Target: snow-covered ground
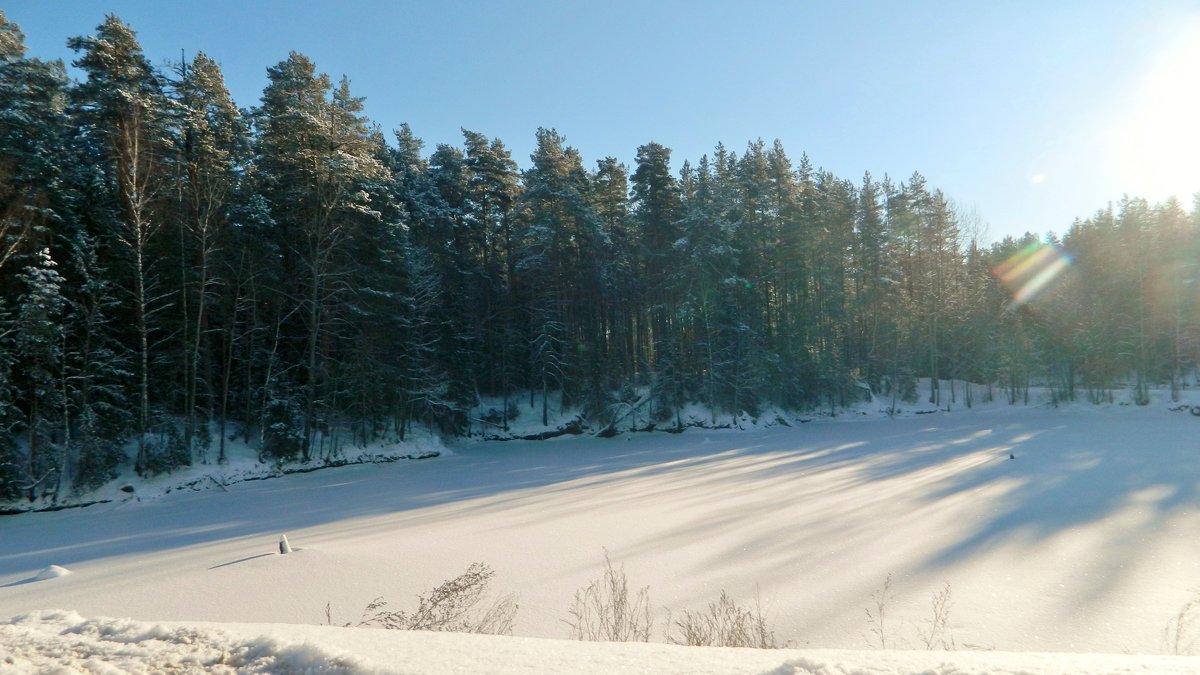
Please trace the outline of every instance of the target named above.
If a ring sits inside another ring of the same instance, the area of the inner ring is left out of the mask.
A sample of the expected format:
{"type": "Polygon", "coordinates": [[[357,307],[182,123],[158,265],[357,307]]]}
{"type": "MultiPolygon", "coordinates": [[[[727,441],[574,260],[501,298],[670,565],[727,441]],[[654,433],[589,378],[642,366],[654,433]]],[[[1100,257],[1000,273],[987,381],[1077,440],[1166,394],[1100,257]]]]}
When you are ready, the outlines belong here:
{"type": "Polygon", "coordinates": [[[135,673],[403,673],[407,675],[521,675],[529,673],[588,675],[639,673],[658,675],[847,675],[1015,673],[1033,675],[1149,673],[1167,675],[1198,672],[1200,659],[1189,657],[988,652],[864,651],[813,649],[754,650],[633,643],[601,643],[483,635],[394,631],[283,624],[147,623],[125,619],[85,618],[70,612],[43,612],[14,621],[0,630],[0,671],[135,673]]]}
{"type": "Polygon", "coordinates": [[[894,419],[871,412],[786,426],[660,434],[463,444],[435,459],[349,466],[267,480],[149,494],[144,490],[87,508],[0,518],[0,618],[22,616],[0,625],[0,665],[34,670],[60,656],[73,658],[152,659],[163,650],[199,669],[217,667],[199,653],[211,647],[244,670],[281,671],[280,663],[339,663],[351,672],[396,669],[402,672],[771,672],[1200,672],[1200,660],[1150,655],[1193,650],[1190,631],[1176,645],[1165,629],[1200,585],[1200,419],[1159,399],[1149,406],[991,407],[916,415],[932,407],[918,405],[894,419]],[[764,652],[643,645],[589,645],[566,642],[568,610],[574,591],[599,574],[605,548],[637,587],[648,586],[662,641],[667,611],[700,610],[726,590],[743,604],[759,598],[778,638],[800,651],[764,652]],[[333,623],[356,622],[367,603],[380,595],[399,608],[477,560],[495,569],[494,591],[520,597],[513,639],[323,627],[327,602],[333,623]],[[953,591],[948,634],[959,652],[857,651],[879,644],[865,615],[889,573],[894,575],[884,617],[890,650],[919,650],[933,615],[930,597],[948,583],[953,591]],[[296,552],[279,556],[277,541],[285,532],[296,552]],[[1116,656],[1039,656],[1045,652],[1089,652],[1116,656]],[[71,573],[42,573],[54,564],[71,573]]]}

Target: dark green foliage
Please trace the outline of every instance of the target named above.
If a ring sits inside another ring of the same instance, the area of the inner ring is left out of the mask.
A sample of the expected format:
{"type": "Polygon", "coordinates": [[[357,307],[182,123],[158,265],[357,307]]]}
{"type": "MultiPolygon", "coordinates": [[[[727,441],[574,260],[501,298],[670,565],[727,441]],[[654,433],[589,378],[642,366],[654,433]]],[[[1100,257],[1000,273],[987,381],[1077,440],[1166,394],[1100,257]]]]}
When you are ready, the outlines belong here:
{"type": "Polygon", "coordinates": [[[173,424],[166,424],[164,430],[147,443],[146,473],[151,476],[170,472],[191,464],[192,455],[187,440],[182,432],[173,424]]]}
{"type": "Polygon", "coordinates": [[[262,421],[264,432],[260,456],[277,461],[285,461],[299,458],[303,452],[305,439],[304,431],[303,412],[299,403],[291,397],[274,397],[266,404],[262,421]]]}
{"type": "Polygon", "coordinates": [[[202,53],[163,76],[143,55],[132,27],[109,15],[93,35],[71,39],[82,80],[70,82],[62,65],[25,56],[24,35],[0,13],[0,393],[0,498],[60,498],[68,488],[88,490],[114,477],[128,445],[138,472],[159,473],[195,462],[225,461],[225,442],[237,437],[274,462],[336,458],[343,444],[404,439],[415,424],[449,435],[497,433],[528,409],[544,424],[563,411],[610,435],[629,428],[682,429],[688,404],[706,405],[710,424],[779,407],[830,412],[872,398],[880,411],[914,404],[945,409],[991,396],[1022,404],[1043,386],[1054,402],[1149,402],[1152,386],[1167,385],[1175,398],[1195,384],[1200,351],[1200,206],[1128,197],[1055,235],[981,241],[981,222],[915,172],[906,180],[846,180],[758,139],[737,153],[723,146],[673,172],[671,150],[653,141],[638,147],[631,167],[607,156],[591,171],[559,132],[542,127],[523,173],[500,140],[464,129],[462,147],[441,144],[428,154],[407,124],[388,143],[344,78],[336,84],[298,52],[270,68],[260,105],[245,115],[230,98],[218,65],[202,53]],[[1005,271],[1051,269],[1038,290],[1005,271]],[[929,400],[917,402],[917,382],[933,381],[929,400]]]}
{"type": "Polygon", "coordinates": [[[99,487],[116,477],[118,464],[124,459],[117,442],[106,440],[104,434],[88,429],[86,423],[80,427],[84,431],[77,447],[78,461],[75,471],[73,486],[76,491],[83,492],[99,487]]]}
{"type": "Polygon", "coordinates": [[[15,501],[22,497],[22,487],[25,483],[25,474],[22,468],[23,459],[10,442],[5,441],[0,447],[0,500],[15,501]]]}

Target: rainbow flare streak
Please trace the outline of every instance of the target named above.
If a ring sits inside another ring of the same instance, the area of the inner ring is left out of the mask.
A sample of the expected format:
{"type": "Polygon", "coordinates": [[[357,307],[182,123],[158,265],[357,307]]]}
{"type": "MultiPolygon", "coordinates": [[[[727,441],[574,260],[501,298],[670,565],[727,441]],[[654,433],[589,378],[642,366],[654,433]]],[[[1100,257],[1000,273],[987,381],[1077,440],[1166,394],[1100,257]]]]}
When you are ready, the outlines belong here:
{"type": "Polygon", "coordinates": [[[1039,242],[1035,242],[1022,249],[994,268],[991,273],[1013,294],[1015,306],[1020,306],[1032,300],[1065,270],[1071,263],[1071,259],[1055,246],[1039,242]]]}

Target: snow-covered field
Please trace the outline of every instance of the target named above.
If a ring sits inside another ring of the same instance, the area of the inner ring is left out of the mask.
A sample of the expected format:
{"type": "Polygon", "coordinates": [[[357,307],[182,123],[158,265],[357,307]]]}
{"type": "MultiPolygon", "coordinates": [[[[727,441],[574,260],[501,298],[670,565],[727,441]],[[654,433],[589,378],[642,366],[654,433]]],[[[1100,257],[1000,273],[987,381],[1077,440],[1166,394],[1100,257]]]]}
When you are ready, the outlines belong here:
{"type": "MultiPolygon", "coordinates": [[[[127,662],[126,669],[159,671],[161,654],[197,670],[217,668],[218,657],[243,670],[272,672],[321,664],[354,672],[685,672],[1200,672],[1200,660],[1165,657],[1177,647],[1164,631],[1200,583],[1200,419],[1157,399],[1151,406],[993,407],[907,416],[849,415],[799,425],[628,436],[464,444],[437,458],[331,469],[274,479],[132,497],[80,509],[0,518],[0,617],[18,617],[0,625],[0,669],[37,670],[48,663],[127,662]],[[668,611],[700,610],[726,590],[743,604],[759,600],[779,639],[797,650],[765,652],[650,645],[592,645],[562,641],[572,595],[600,572],[605,548],[637,587],[648,586],[662,641],[668,611]],[[380,595],[399,608],[477,560],[495,569],[494,591],[520,597],[513,638],[325,628],[327,602],[334,624],[356,621],[367,603],[380,595]],[[932,618],[930,597],[948,583],[953,592],[948,634],[958,652],[916,653],[932,618]],[[884,619],[889,651],[863,651],[879,645],[865,614],[889,574],[894,574],[884,619]],[[285,532],[296,552],[279,556],[276,542],[285,532]],[[1043,656],[1043,652],[1089,652],[1114,656],[1043,656]],[[71,573],[40,574],[53,564],[71,573]]],[[[1178,647],[1190,652],[1193,634],[1185,631],[1178,647]]]]}

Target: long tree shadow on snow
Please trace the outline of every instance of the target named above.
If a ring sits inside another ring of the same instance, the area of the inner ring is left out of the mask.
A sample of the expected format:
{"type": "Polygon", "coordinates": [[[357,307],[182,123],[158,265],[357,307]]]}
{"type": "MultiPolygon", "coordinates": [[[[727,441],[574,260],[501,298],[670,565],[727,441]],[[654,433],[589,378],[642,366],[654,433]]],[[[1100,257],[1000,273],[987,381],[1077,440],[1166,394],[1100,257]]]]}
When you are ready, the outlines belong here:
{"type": "Polygon", "coordinates": [[[764,493],[763,499],[743,504],[744,512],[707,514],[667,533],[653,533],[626,551],[639,556],[703,540],[717,544],[694,561],[695,572],[733,563],[757,565],[764,579],[794,573],[789,565],[813,563],[809,541],[830,542],[857,550],[880,536],[878,522],[904,523],[922,515],[900,513],[888,494],[900,494],[908,509],[950,500],[956,510],[978,493],[990,508],[950,542],[931,547],[910,570],[933,572],[989,551],[1006,542],[1041,542],[1063,532],[1102,523],[1088,552],[1093,569],[1088,597],[1098,597],[1118,576],[1130,570],[1141,551],[1130,538],[1162,526],[1172,515],[1200,508],[1200,456],[1188,442],[1200,429],[1192,417],[1149,411],[1091,409],[1081,411],[1027,410],[1019,414],[949,415],[854,425],[822,425],[812,430],[828,438],[804,438],[800,448],[772,447],[771,441],[738,459],[748,467],[733,479],[715,477],[693,500],[698,506],[724,492],[764,493]],[[840,511],[826,512],[803,523],[780,522],[761,527],[762,519],[777,520],[767,486],[784,484],[798,476],[809,477],[802,487],[815,497],[843,492],[857,496],[840,511]],[[1140,516],[1133,522],[1111,517],[1132,509],[1140,516]]]}
{"type": "MultiPolygon", "coordinates": [[[[1136,500],[1159,515],[1196,503],[1200,458],[1178,448],[1159,448],[1173,457],[1172,462],[1139,462],[1145,438],[1158,424],[1195,421],[1132,416],[1094,448],[1078,439],[1078,426],[1065,427],[1062,418],[1044,410],[1033,416],[950,415],[745,432],[690,431],[680,435],[659,434],[581,442],[573,439],[469,445],[453,455],[429,462],[340,468],[238,486],[221,495],[189,494],[149,503],[71,513],[32,514],[0,520],[0,575],[114,556],[124,556],[240,538],[272,537],[269,542],[247,546],[272,546],[277,533],[347,520],[347,530],[380,526],[350,520],[390,514],[389,527],[430,522],[523,504],[531,496],[654,476],[687,476],[690,484],[647,480],[648,488],[674,494],[699,506],[723,493],[753,491],[756,485],[841,469],[858,486],[919,479],[930,485],[920,499],[932,502],[1006,481],[1013,486],[995,511],[963,538],[928,557],[925,564],[933,569],[967,558],[1013,536],[1043,537],[1104,518],[1136,500]],[[59,527],[40,527],[57,518],[69,519],[59,527]],[[721,474],[727,467],[738,467],[736,478],[721,474]]],[[[626,550],[629,554],[706,539],[715,542],[743,527],[746,519],[771,518],[772,504],[764,501],[748,513],[727,513],[704,518],[626,550]]],[[[797,545],[784,522],[765,533],[731,538],[737,545],[713,552],[713,558],[783,554],[797,545]]],[[[1114,565],[1134,551],[1114,545],[1114,565]]],[[[604,506],[591,502],[559,507],[584,511],[604,506]]],[[[888,508],[885,501],[861,508],[888,508]]],[[[828,485],[830,492],[847,486],[828,485]]]]}
{"type": "MultiPolygon", "coordinates": [[[[985,497],[991,510],[971,524],[968,532],[950,544],[931,550],[918,569],[935,571],[986,553],[1007,542],[1034,544],[1078,528],[1089,528],[1094,537],[1086,554],[1091,567],[1087,592],[1075,599],[1079,602],[1098,599],[1132,568],[1142,552],[1136,540],[1165,525],[1176,514],[1200,510],[1200,456],[1193,441],[1200,429],[1193,417],[1162,412],[1099,408],[1065,413],[1047,409],[1020,416],[1001,416],[993,427],[983,430],[976,421],[962,425],[968,418],[939,417],[930,420],[930,426],[892,436],[885,445],[869,441],[852,451],[853,457],[831,458],[826,467],[855,464],[857,478],[867,485],[896,480],[925,484],[916,501],[929,505],[955,498],[985,497]]],[[[884,502],[871,508],[889,508],[884,502]]],[[[792,467],[804,466],[801,458],[792,467]]]]}
{"type": "Polygon", "coordinates": [[[130,556],[239,538],[275,537],[281,532],[381,515],[405,513],[415,521],[454,517],[454,509],[433,517],[422,509],[464,503],[463,509],[486,507],[464,505],[473,500],[490,497],[486,508],[497,508],[531,490],[568,482],[618,480],[627,473],[679,461],[693,467],[715,459],[733,447],[744,447],[748,434],[726,432],[718,443],[705,444],[693,435],[655,434],[582,443],[572,440],[471,444],[437,460],[379,465],[355,465],[236,485],[219,495],[210,492],[184,493],[149,502],[104,505],[74,512],[33,513],[0,518],[0,578],[50,564],[70,565],[103,558],[130,556]]]}
{"type": "Polygon", "coordinates": [[[1089,436],[1087,428],[1060,425],[1029,427],[1028,436],[1013,444],[1013,458],[982,464],[946,480],[925,497],[930,501],[977,491],[1004,480],[1009,487],[1003,498],[992,500],[993,510],[967,536],[931,556],[927,563],[931,567],[950,565],[1016,538],[1039,541],[1069,530],[1099,523],[1122,512],[1136,511],[1136,523],[1106,523],[1098,550],[1092,549],[1105,569],[1091,581],[1096,594],[1111,583],[1140,554],[1135,537],[1162,524],[1178,511],[1200,509],[1200,452],[1180,444],[1190,436],[1186,433],[1158,434],[1167,425],[1196,426],[1194,420],[1181,416],[1167,418],[1131,415],[1120,424],[1104,424],[1104,436],[1089,436]]]}

